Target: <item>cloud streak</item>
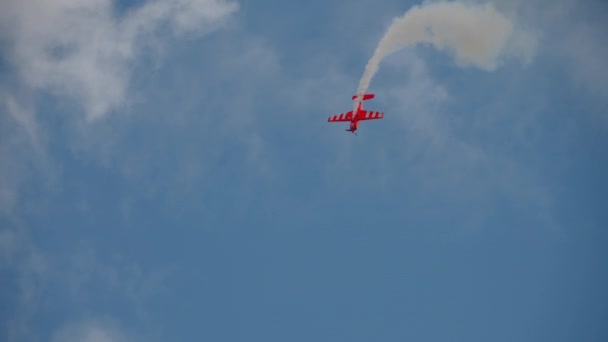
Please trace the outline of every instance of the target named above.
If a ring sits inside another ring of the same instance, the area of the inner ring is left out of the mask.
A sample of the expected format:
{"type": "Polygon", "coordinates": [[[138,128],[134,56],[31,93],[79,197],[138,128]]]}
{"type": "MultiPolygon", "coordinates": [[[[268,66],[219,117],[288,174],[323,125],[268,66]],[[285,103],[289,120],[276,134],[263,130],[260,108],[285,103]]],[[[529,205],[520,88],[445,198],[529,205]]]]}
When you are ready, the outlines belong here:
{"type": "Polygon", "coordinates": [[[497,67],[500,57],[506,54],[511,53],[523,58],[527,62],[532,58],[535,44],[533,37],[516,32],[512,21],[500,13],[491,5],[467,5],[457,2],[437,2],[413,7],[402,16],[395,19],[379,43],[373,55],[366,66],[365,71],[359,83],[357,94],[365,93],[379,67],[380,62],[387,56],[401,49],[418,44],[425,43],[430,44],[439,50],[452,52],[458,64],[464,66],[471,65],[491,72],[497,67]]]}

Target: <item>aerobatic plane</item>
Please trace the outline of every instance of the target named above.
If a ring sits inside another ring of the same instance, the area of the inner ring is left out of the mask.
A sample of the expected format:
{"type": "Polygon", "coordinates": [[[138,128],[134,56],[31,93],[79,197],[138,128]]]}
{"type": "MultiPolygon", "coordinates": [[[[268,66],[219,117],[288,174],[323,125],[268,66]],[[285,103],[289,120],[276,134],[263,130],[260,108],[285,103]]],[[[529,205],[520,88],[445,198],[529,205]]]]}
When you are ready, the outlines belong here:
{"type": "Polygon", "coordinates": [[[352,100],[358,100],[359,102],[354,116],[352,111],[331,116],[328,118],[328,122],[350,122],[350,128],[345,130],[354,133],[358,129],[359,121],[368,120],[381,119],[384,117],[384,113],[375,111],[367,111],[362,108],[363,101],[375,98],[375,94],[365,94],[361,96],[353,95],[352,100]]]}

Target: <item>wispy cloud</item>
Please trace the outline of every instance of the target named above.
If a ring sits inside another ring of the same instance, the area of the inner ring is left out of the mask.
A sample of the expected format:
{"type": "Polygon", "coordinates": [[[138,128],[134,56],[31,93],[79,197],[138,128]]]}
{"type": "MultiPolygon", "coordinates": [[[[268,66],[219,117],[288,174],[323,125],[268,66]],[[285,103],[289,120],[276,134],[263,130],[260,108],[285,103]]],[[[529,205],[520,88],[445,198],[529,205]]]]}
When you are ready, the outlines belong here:
{"type": "Polygon", "coordinates": [[[42,297],[47,287],[50,274],[49,264],[39,250],[34,246],[26,228],[20,223],[11,219],[0,220],[0,226],[4,227],[0,231],[0,247],[2,251],[0,258],[0,269],[9,270],[8,274],[14,275],[4,282],[5,289],[17,288],[19,290],[9,292],[12,303],[3,302],[7,308],[10,318],[0,323],[2,327],[2,338],[8,341],[33,340],[38,334],[32,331],[31,321],[43,305],[42,297]]]}
{"type": "Polygon", "coordinates": [[[151,296],[158,296],[164,290],[164,284],[170,271],[157,265],[155,270],[149,270],[115,253],[100,253],[88,243],[82,243],[74,248],[70,247],[63,253],[51,253],[42,250],[36,246],[24,227],[13,222],[13,228],[0,230],[0,269],[14,271],[15,276],[4,283],[7,289],[15,288],[19,290],[11,293],[12,303],[3,303],[10,316],[9,320],[2,322],[2,337],[8,341],[14,341],[46,339],[51,334],[56,341],[132,341],[131,336],[127,337],[113,320],[106,319],[113,315],[117,317],[134,316],[145,322],[149,314],[146,304],[151,296]],[[75,315],[69,314],[56,321],[48,330],[35,323],[42,317],[48,319],[48,312],[52,312],[58,307],[69,307],[75,315]],[[98,298],[118,298],[125,308],[121,312],[101,310],[102,302],[98,298]],[[82,320],[74,318],[83,315],[82,320]],[[100,312],[106,314],[98,318],[100,312]]]}
{"type": "MultiPolygon", "coordinates": [[[[543,0],[524,1],[520,0],[492,0],[491,2],[518,19],[520,25],[524,25],[528,29],[533,30],[539,39],[538,53],[542,55],[543,59],[547,58],[555,60],[561,65],[574,82],[601,101],[608,98],[608,88],[605,81],[608,76],[608,70],[604,61],[608,59],[608,49],[604,43],[604,39],[608,33],[608,27],[603,19],[608,10],[608,5],[603,1],[589,1],[561,0],[557,1],[543,0]]],[[[472,0],[477,3],[485,3],[485,0],[472,0]]]]}
{"type": "Polygon", "coordinates": [[[36,0],[24,1],[10,0],[0,5],[0,17],[2,21],[2,38],[10,43],[8,59],[17,69],[25,84],[33,89],[71,98],[84,107],[89,120],[99,119],[125,102],[129,84],[132,63],[138,58],[145,47],[156,41],[167,25],[175,34],[194,33],[206,33],[219,26],[239,8],[236,3],[220,0],[159,0],[147,2],[120,15],[112,0],[97,0],[93,1],[79,0],[51,1],[36,0]]]}
{"type": "Polygon", "coordinates": [[[2,126],[0,140],[0,178],[0,215],[10,215],[18,200],[18,193],[22,184],[33,175],[45,174],[42,186],[47,186],[53,183],[55,176],[54,172],[48,169],[50,162],[46,154],[46,146],[47,140],[45,132],[40,127],[36,119],[32,104],[23,105],[11,95],[0,93],[0,126],[2,126]]]}
{"type": "MultiPolygon", "coordinates": [[[[36,319],[48,312],[48,289],[71,305],[95,316],[95,307],[88,306],[98,292],[97,284],[104,284],[106,290],[130,302],[137,315],[146,313],[140,304],[148,294],[158,288],[163,276],[155,272],[149,273],[136,264],[123,260],[114,263],[105,256],[88,253],[84,246],[65,257],[40,249],[17,213],[28,206],[19,206],[23,186],[35,189],[37,201],[44,202],[48,200],[43,191],[46,183],[52,183],[60,167],[51,163],[48,142],[73,142],[72,138],[59,136],[48,125],[50,115],[57,115],[68,135],[81,138],[95,131],[90,124],[103,122],[111,112],[130,102],[131,77],[142,58],[152,58],[172,39],[200,36],[221,28],[239,8],[236,2],[217,0],[154,0],[126,9],[117,8],[118,2],[107,0],[16,1],[8,0],[0,3],[0,40],[3,52],[2,67],[10,67],[10,78],[2,79],[0,91],[0,218],[0,268],[11,270],[14,275],[6,289],[14,289],[7,304],[11,319],[2,323],[2,337],[9,341],[31,340],[48,337],[48,333],[35,326],[36,319]],[[77,109],[68,115],[41,108],[38,100],[49,94],[77,109]]],[[[123,330],[102,320],[94,319],[67,325],[53,336],[55,341],[119,341],[130,340],[123,330]]],[[[104,141],[112,141],[112,127],[105,131],[104,141]]],[[[92,143],[90,139],[82,139],[73,145],[92,143]]],[[[104,158],[101,151],[93,159],[104,158]]]]}
{"type": "Polygon", "coordinates": [[[53,342],[129,342],[140,341],[128,333],[114,320],[105,317],[99,318],[84,319],[72,322],[67,324],[54,333],[51,340],[53,342]]]}
{"type": "Polygon", "coordinates": [[[199,36],[221,28],[239,8],[236,2],[220,0],[156,0],[146,2],[139,6],[121,10],[113,0],[71,0],[55,1],[33,0],[26,1],[11,0],[0,3],[0,34],[6,65],[13,67],[12,79],[3,80],[4,85],[0,90],[0,118],[6,131],[0,139],[0,152],[3,162],[0,166],[0,210],[9,214],[18,200],[19,189],[30,173],[37,173],[47,178],[55,173],[46,154],[45,128],[39,122],[40,109],[48,117],[47,110],[38,108],[37,94],[54,94],[63,104],[67,98],[78,108],[75,115],[60,115],[61,119],[68,121],[70,127],[77,128],[105,117],[130,101],[130,83],[133,71],[141,57],[150,57],[172,37],[199,36]]]}

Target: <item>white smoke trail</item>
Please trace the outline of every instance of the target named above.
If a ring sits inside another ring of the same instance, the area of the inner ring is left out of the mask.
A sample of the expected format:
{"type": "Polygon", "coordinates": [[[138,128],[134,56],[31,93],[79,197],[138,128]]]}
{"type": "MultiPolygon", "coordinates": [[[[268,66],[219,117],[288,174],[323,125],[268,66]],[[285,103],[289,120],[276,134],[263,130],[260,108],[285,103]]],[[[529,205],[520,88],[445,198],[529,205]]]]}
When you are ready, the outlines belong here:
{"type": "MultiPolygon", "coordinates": [[[[377,70],[382,59],[400,49],[420,43],[430,43],[437,49],[451,51],[460,65],[472,65],[490,71],[495,69],[499,58],[509,45],[521,50],[515,52],[530,60],[534,42],[526,37],[514,35],[513,23],[490,5],[468,5],[458,2],[436,2],[413,7],[402,16],[395,19],[379,43],[373,55],[366,66],[357,90],[357,95],[364,94],[377,70]]],[[[355,109],[359,101],[360,97],[355,103],[355,109]]]]}

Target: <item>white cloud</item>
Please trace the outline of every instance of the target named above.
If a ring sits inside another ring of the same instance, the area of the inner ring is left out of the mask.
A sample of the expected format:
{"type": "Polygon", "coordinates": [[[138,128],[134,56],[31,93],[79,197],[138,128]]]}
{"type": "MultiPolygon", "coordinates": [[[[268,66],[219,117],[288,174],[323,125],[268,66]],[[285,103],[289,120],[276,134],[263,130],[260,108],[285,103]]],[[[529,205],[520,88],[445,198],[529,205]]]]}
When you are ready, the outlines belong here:
{"type": "MultiPolygon", "coordinates": [[[[186,34],[199,35],[218,29],[239,8],[238,4],[229,0],[153,0],[127,10],[119,11],[112,0],[9,0],[0,2],[0,39],[8,66],[14,67],[11,71],[12,79],[4,79],[0,92],[0,122],[3,126],[0,141],[0,214],[10,214],[19,200],[19,191],[23,183],[36,174],[44,184],[51,181],[56,170],[52,167],[46,152],[45,126],[40,124],[36,94],[52,94],[61,99],[68,99],[82,109],[88,122],[97,120],[128,103],[132,70],[139,58],[150,52],[149,46],[156,49],[168,40],[171,32],[178,38],[186,34]]],[[[71,127],[79,127],[80,116],[65,118],[71,127]]]]}
{"type": "MultiPolygon", "coordinates": [[[[9,66],[11,79],[2,79],[0,86],[0,219],[9,225],[0,230],[0,267],[14,270],[16,275],[12,280],[17,289],[11,296],[15,302],[7,304],[13,319],[2,324],[2,337],[9,341],[30,340],[45,334],[32,325],[53,298],[46,295],[49,290],[77,301],[71,305],[84,306],[97,290],[93,285],[100,284],[129,302],[135,312],[140,315],[145,297],[156,290],[163,278],[162,274],[145,272],[136,265],[120,260],[121,267],[106,259],[76,250],[72,259],[86,264],[56,262],[60,256],[46,254],[38,250],[15,214],[15,208],[19,206],[21,188],[27,183],[36,189],[38,205],[49,199],[44,187],[53,181],[58,170],[48,156],[48,142],[58,140],[40,118],[51,113],[38,110],[37,94],[54,94],[60,99],[67,98],[83,108],[87,122],[99,119],[128,102],[129,84],[133,68],[148,46],[156,47],[169,40],[171,31],[177,38],[186,34],[199,35],[218,29],[238,8],[236,3],[220,0],[154,0],[120,14],[111,0],[9,0],[0,2],[0,43],[5,54],[3,62],[9,66]],[[66,278],[76,281],[66,285],[66,278]]],[[[95,321],[66,326],[54,336],[54,341],[124,341],[128,339],[118,327],[95,321]]],[[[91,127],[84,133],[70,129],[83,127],[79,116],[69,117],[59,113],[70,134],[91,134],[91,127]]]]}
{"type": "Polygon", "coordinates": [[[0,5],[0,13],[2,38],[9,43],[9,59],[16,67],[25,84],[33,89],[48,91],[56,95],[67,96],[75,100],[84,107],[89,120],[99,119],[125,102],[129,84],[132,63],[146,45],[157,39],[163,28],[168,25],[175,34],[192,33],[204,33],[216,28],[238,9],[237,3],[220,0],[154,0],[119,16],[112,0],[62,0],[58,1],[40,0],[7,0],[0,5]]]}

